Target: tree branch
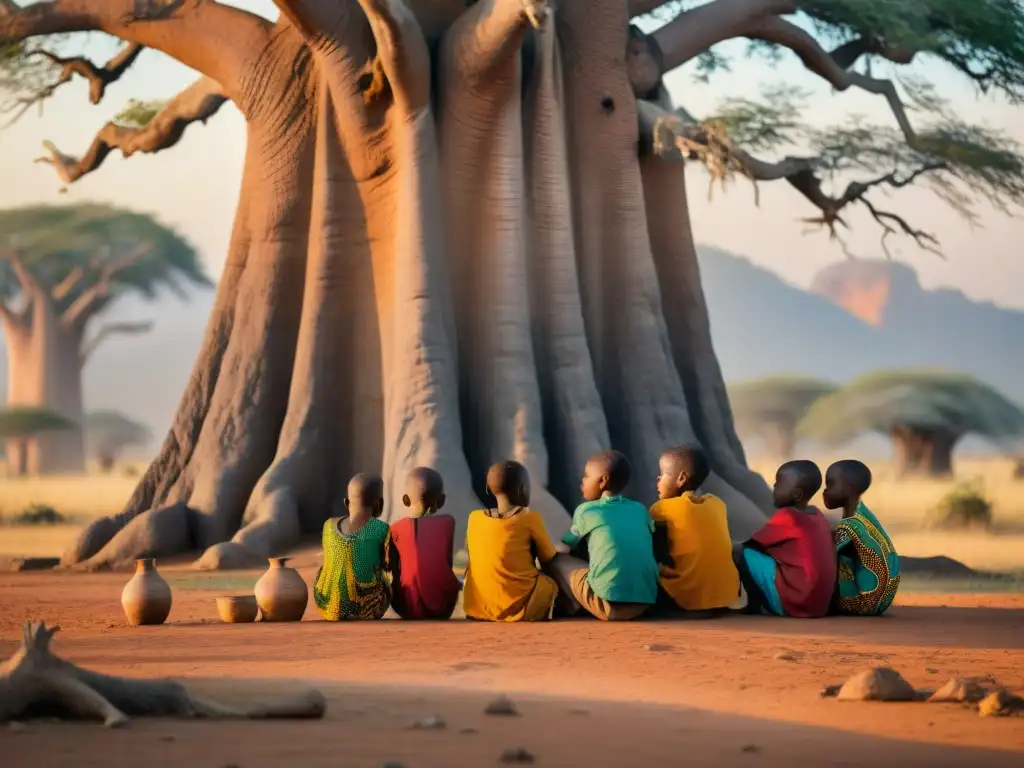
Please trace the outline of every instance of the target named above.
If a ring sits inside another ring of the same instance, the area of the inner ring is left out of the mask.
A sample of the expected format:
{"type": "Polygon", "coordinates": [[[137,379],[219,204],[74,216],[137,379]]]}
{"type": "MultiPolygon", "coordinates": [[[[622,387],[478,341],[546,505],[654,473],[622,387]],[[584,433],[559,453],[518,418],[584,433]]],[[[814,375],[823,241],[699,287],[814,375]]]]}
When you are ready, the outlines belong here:
{"type": "MultiPolygon", "coordinates": [[[[9,263],[21,290],[28,300],[46,296],[47,292],[28,267],[17,247],[16,241],[0,247],[0,259],[9,263]]],[[[11,241],[16,240],[12,236],[11,241]]]]}
{"type": "Polygon", "coordinates": [[[123,157],[128,158],[137,152],[154,153],[170,148],[179,142],[188,126],[196,122],[204,123],[217,112],[228,99],[220,85],[210,78],[204,76],[173,98],[144,127],[132,127],[110,122],[100,130],[86,154],[80,159],[61,153],[51,141],[43,142],[49,154],[35,160],[53,165],[66,185],[73,183],[84,175],[98,169],[113,149],[119,149],[123,157]]]}
{"type": "MultiPolygon", "coordinates": [[[[853,51],[849,49],[844,51],[842,46],[836,50],[842,52],[839,57],[835,57],[827,51],[806,31],[783,19],[774,16],[755,21],[741,36],[759,39],[786,47],[795,53],[807,69],[828,82],[839,91],[844,91],[854,86],[871,93],[884,96],[909,146],[917,149],[918,139],[894,84],[890,80],[877,79],[844,69],[840,62],[851,61],[853,51]]],[[[904,56],[914,57],[910,53],[904,52],[904,56]]]]}
{"type": "Polygon", "coordinates": [[[0,44],[16,42],[33,37],[71,32],[101,31],[129,42],[159,50],[222,83],[230,93],[234,90],[246,65],[266,47],[272,27],[271,23],[252,13],[211,0],[103,0],[99,2],[80,0],[45,0],[20,7],[9,0],[5,0],[0,18],[0,44]]]}
{"type": "Polygon", "coordinates": [[[681,14],[655,31],[650,35],[663,55],[663,75],[684,64],[716,44],[733,38],[746,36],[744,30],[748,29],[753,21],[766,16],[795,13],[798,3],[794,0],[715,0],[681,14]]]}
{"type": "Polygon", "coordinates": [[[151,321],[143,321],[141,322],[123,322],[106,324],[101,327],[94,337],[84,344],[80,353],[80,361],[83,366],[106,339],[113,335],[138,335],[151,332],[155,324],[151,321]]]}
{"type": "Polygon", "coordinates": [[[112,282],[125,270],[137,263],[149,253],[152,247],[148,242],[103,265],[97,281],[82,293],[64,312],[61,317],[61,323],[66,327],[84,327],[85,322],[102,306],[108,297],[112,282]]]}
{"type": "Polygon", "coordinates": [[[669,111],[649,101],[637,100],[641,135],[648,150],[669,161],[701,160],[710,174],[709,197],[715,182],[723,183],[737,172],[754,182],[756,199],[756,182],[784,179],[822,212],[819,216],[801,219],[806,222],[826,227],[833,239],[838,239],[836,224],[848,227],[840,214],[849,204],[863,204],[883,229],[882,244],[888,254],[886,240],[889,235],[901,232],[913,238],[921,248],[940,255],[935,236],[912,227],[902,218],[891,212],[879,210],[867,197],[868,191],[881,186],[897,189],[911,185],[924,174],[947,169],[946,164],[940,161],[927,161],[911,173],[902,176],[894,171],[865,182],[852,181],[841,195],[834,197],[824,192],[821,179],[816,174],[816,159],[803,157],[786,157],[776,162],[762,160],[733,145],[719,125],[698,122],[684,110],[669,111]]]}
{"type": "Polygon", "coordinates": [[[41,49],[29,51],[25,56],[37,56],[46,58],[61,69],[59,77],[53,82],[31,95],[15,99],[4,105],[1,111],[14,113],[6,125],[12,124],[22,117],[32,106],[39,105],[54,94],[59,87],[68,82],[77,74],[89,81],[90,103],[99,104],[103,97],[106,87],[120,78],[134,62],[143,49],[141,45],[131,44],[124,48],[104,65],[98,66],[85,57],[62,58],[49,51],[41,49]]]}
{"type": "MultiPolygon", "coordinates": [[[[409,114],[425,109],[430,104],[430,56],[422,30],[415,16],[403,0],[358,0],[369,22],[377,45],[377,55],[375,63],[375,78],[383,74],[391,84],[393,96],[402,103],[409,114]]],[[[375,93],[381,92],[381,83],[363,95],[370,100],[375,93]]]]}

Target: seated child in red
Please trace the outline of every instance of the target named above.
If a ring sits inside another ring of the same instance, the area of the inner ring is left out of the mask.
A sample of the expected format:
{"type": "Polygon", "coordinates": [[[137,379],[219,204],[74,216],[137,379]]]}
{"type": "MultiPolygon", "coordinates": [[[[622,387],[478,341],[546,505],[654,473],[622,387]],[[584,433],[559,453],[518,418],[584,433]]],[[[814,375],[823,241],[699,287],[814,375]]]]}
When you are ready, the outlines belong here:
{"type": "Polygon", "coordinates": [[[445,502],[443,481],[439,473],[429,468],[419,468],[412,471],[408,478],[403,503],[411,512],[411,516],[397,521],[391,527],[392,607],[402,619],[447,619],[451,617],[458,600],[460,584],[453,571],[453,553],[455,521],[450,515],[436,514],[445,502]]]}
{"type": "Polygon", "coordinates": [[[737,554],[736,563],[748,595],[748,611],[757,612],[762,608],[773,614],[801,618],[822,618],[828,613],[837,579],[837,561],[830,526],[823,513],[808,504],[822,484],[821,472],[811,461],[794,461],[780,466],[772,493],[777,510],[772,518],[745,543],[737,554]]]}

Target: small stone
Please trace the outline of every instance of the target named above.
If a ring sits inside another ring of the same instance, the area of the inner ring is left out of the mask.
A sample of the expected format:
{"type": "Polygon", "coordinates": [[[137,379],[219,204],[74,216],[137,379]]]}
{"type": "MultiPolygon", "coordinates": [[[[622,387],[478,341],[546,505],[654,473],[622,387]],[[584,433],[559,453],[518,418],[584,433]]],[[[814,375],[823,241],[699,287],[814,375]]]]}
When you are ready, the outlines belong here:
{"type": "Polygon", "coordinates": [[[774,655],[774,659],[777,661],[790,662],[795,662],[798,660],[796,656],[790,653],[781,652],[774,655]]]}
{"type": "Polygon", "coordinates": [[[759,746],[752,744],[747,744],[741,748],[742,753],[754,754],[758,753],[762,750],[759,746]]]}
{"type": "Polygon", "coordinates": [[[467,727],[460,730],[460,734],[465,735],[472,735],[478,733],[477,729],[471,727],[467,727]]]}
{"type": "Polygon", "coordinates": [[[938,670],[930,668],[926,668],[925,670],[927,674],[938,674],[938,670]]]}
{"type": "Polygon", "coordinates": [[[18,721],[12,721],[8,723],[8,730],[13,733],[22,733],[28,731],[28,727],[25,723],[18,721]]]}
{"type": "Polygon", "coordinates": [[[520,748],[506,749],[499,758],[499,762],[506,764],[531,764],[535,762],[535,756],[530,752],[524,748],[520,748]]]}
{"type": "Polygon", "coordinates": [[[491,716],[506,716],[519,717],[520,713],[513,702],[505,696],[502,695],[488,703],[484,710],[484,714],[491,716]]]}
{"type": "Polygon", "coordinates": [[[646,650],[650,652],[664,652],[672,650],[674,646],[662,644],[646,644],[642,647],[646,650]]]}
{"type": "Polygon", "coordinates": [[[988,692],[985,688],[976,681],[954,678],[947,682],[928,698],[929,703],[943,703],[978,702],[985,698],[988,692]]]}
{"type": "Polygon", "coordinates": [[[413,723],[410,727],[411,729],[420,730],[442,730],[446,728],[446,722],[440,717],[434,716],[424,718],[413,723]]]}
{"type": "Polygon", "coordinates": [[[837,699],[844,701],[912,701],[917,699],[917,691],[896,671],[887,667],[877,667],[850,677],[841,687],[837,694],[837,699]]]}
{"type": "Polygon", "coordinates": [[[998,717],[1024,713],[1024,699],[1014,695],[1004,690],[1000,690],[987,695],[978,705],[979,715],[989,717],[994,716],[998,717]]]}

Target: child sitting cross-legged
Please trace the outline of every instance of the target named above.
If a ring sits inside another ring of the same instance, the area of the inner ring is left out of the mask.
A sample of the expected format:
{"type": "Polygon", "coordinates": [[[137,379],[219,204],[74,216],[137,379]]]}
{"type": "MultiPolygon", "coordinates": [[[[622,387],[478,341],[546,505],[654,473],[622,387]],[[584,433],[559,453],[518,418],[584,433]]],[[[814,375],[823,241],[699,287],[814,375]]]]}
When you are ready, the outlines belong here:
{"type": "Polygon", "coordinates": [[[581,485],[584,502],[575,510],[570,531],[562,538],[563,552],[556,557],[551,566],[561,592],[558,609],[559,614],[574,615],[581,609],[602,620],[620,621],[638,618],[656,604],[658,584],[658,568],[654,557],[652,536],[653,522],[645,506],[622,495],[633,473],[628,458],[616,451],[609,451],[592,457],[587,463],[581,485]]]}
{"type": "Polygon", "coordinates": [[[411,515],[391,524],[391,540],[392,606],[401,619],[447,619],[451,617],[459,598],[460,584],[453,570],[453,553],[455,521],[450,515],[438,513],[446,501],[442,476],[433,469],[422,467],[413,470],[408,476],[402,502],[411,515]]]}
{"type": "Polygon", "coordinates": [[[554,580],[538,570],[537,561],[543,566],[550,562],[556,553],[540,514],[530,509],[530,477],[527,468],[514,461],[503,461],[492,465],[487,476],[487,489],[495,500],[495,508],[473,511],[469,518],[466,539],[469,560],[463,590],[463,604],[467,619],[489,621],[541,621],[549,619],[558,590],[554,580]]]}
{"type": "Polygon", "coordinates": [[[856,615],[882,615],[891,605],[897,592],[900,579],[899,558],[891,540],[881,523],[861,499],[873,480],[870,469],[860,461],[844,460],[833,464],[827,469],[823,497],[827,509],[843,509],[843,515],[834,532],[835,547],[838,557],[838,588],[835,608],[841,613],[856,615]]]}
{"type": "Polygon", "coordinates": [[[682,609],[691,618],[724,615],[739,593],[739,576],[732,557],[733,546],[731,541],[724,502],[716,496],[699,493],[699,489],[709,476],[711,468],[703,451],[699,446],[685,445],[665,451],[660,460],[657,486],[659,499],[651,508],[650,513],[655,525],[654,540],[659,562],[660,609],[668,602],[668,608],[682,609]]]}
{"type": "Polygon", "coordinates": [[[829,611],[836,582],[837,564],[831,528],[823,514],[809,503],[822,485],[821,472],[812,461],[800,460],[783,464],[777,471],[773,492],[773,500],[777,511],[761,529],[735,550],[735,561],[748,597],[747,613],[759,613],[763,609],[774,615],[807,618],[824,617],[829,611]]]}
{"type": "Polygon", "coordinates": [[[379,519],[383,511],[384,483],[378,475],[366,473],[354,476],[349,482],[345,503],[348,513],[346,517],[328,519],[322,531],[323,563],[316,576],[313,591],[314,600],[323,618],[330,621],[350,619],[380,619],[387,613],[391,597],[390,586],[385,576],[390,545],[390,532],[387,524],[379,519]]]}

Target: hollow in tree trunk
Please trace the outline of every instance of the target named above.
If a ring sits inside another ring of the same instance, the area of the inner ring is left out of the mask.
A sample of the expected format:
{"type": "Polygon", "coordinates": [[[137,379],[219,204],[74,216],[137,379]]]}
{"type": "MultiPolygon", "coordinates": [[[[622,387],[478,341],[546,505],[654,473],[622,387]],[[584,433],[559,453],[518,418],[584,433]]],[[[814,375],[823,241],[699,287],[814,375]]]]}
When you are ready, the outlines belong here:
{"type": "MultiPolygon", "coordinates": [[[[198,548],[204,568],[238,567],[283,551],[340,512],[347,480],[355,472],[380,470],[387,486],[385,519],[398,518],[406,472],[421,464],[440,470],[459,529],[480,501],[482,472],[493,459],[515,458],[532,469],[536,505],[554,537],[567,529],[584,461],[594,452],[616,447],[629,455],[635,467],[631,495],[652,501],[660,452],[679,443],[701,442],[714,469],[707,489],[726,498],[734,537],[744,538],[763,522],[768,488],[745,464],[711,342],[679,165],[663,172],[640,158],[637,99],[624,62],[629,16],[626,0],[561,0],[557,13],[543,0],[483,0],[471,5],[433,0],[365,0],[355,3],[281,2],[282,19],[273,25],[221,4],[196,4],[151,22],[109,27],[125,39],[157,46],[213,77],[246,117],[248,136],[241,193],[225,268],[198,361],[168,436],[122,514],[90,524],[63,557],[66,566],[123,567],[139,557],[163,557],[198,548]],[[196,37],[188,44],[162,33],[178,18],[196,37]],[[220,23],[232,34],[201,45],[220,23]]],[[[150,130],[177,123],[165,114],[150,130]]]]}
{"type": "Polygon", "coordinates": [[[952,453],[960,436],[948,430],[915,428],[907,426],[893,427],[890,434],[894,449],[894,457],[897,473],[902,476],[919,476],[942,478],[952,475],[952,453]]]}

